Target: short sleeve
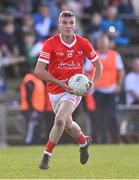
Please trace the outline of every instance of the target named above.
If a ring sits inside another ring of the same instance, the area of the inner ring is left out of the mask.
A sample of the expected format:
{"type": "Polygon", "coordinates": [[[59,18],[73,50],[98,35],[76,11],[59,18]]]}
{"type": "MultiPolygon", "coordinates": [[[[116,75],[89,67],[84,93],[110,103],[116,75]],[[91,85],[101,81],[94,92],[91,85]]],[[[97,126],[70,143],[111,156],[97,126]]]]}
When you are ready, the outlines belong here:
{"type": "Polygon", "coordinates": [[[51,56],[52,52],[52,48],[50,47],[52,47],[50,41],[51,40],[46,40],[43,45],[42,49],[39,56],[38,61],[45,62],[43,63],[49,64],[49,63],[51,56]]]}
{"type": "Polygon", "coordinates": [[[98,58],[98,56],[96,52],[91,44],[87,39],[84,43],[84,52],[87,58],[92,62],[96,61],[98,58]]]}

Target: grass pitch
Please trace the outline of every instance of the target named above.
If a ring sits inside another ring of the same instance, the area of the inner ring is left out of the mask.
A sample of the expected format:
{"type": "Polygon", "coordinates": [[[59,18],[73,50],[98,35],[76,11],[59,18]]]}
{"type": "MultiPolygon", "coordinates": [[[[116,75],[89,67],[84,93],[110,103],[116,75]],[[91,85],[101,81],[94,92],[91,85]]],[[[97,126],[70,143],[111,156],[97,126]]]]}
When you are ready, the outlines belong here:
{"type": "Polygon", "coordinates": [[[40,170],[38,167],[41,158],[43,147],[41,146],[19,147],[9,147],[0,149],[0,179],[98,179],[96,178],[103,179],[128,179],[133,178],[131,179],[139,178],[139,145],[92,145],[89,149],[90,155],[90,159],[86,165],[81,165],[79,161],[79,147],[76,145],[58,145],[54,151],[51,164],[51,168],[48,170],[40,170]]]}

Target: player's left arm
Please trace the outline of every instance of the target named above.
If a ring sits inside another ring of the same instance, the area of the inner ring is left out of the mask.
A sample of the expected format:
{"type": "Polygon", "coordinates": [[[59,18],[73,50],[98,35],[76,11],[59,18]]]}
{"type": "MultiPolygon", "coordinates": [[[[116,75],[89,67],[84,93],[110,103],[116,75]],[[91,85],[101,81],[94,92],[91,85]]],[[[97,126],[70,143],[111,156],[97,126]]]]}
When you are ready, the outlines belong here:
{"type": "Polygon", "coordinates": [[[96,83],[100,78],[102,74],[103,68],[102,64],[99,58],[96,59],[96,60],[92,62],[95,68],[93,76],[91,82],[92,80],[92,82],[95,86],[96,83]]]}
{"type": "Polygon", "coordinates": [[[100,79],[103,69],[102,63],[101,62],[98,56],[98,55],[91,44],[87,39],[84,43],[85,43],[84,46],[84,51],[86,56],[94,66],[95,68],[93,76],[91,81],[93,85],[94,84],[95,86],[96,82],[97,81],[100,79]]]}
{"type": "Polygon", "coordinates": [[[103,70],[103,67],[101,62],[98,57],[96,60],[92,62],[95,68],[94,69],[93,75],[91,80],[90,81],[90,90],[89,88],[88,92],[87,92],[83,95],[91,94],[93,91],[94,87],[96,83],[100,78],[103,70]]]}

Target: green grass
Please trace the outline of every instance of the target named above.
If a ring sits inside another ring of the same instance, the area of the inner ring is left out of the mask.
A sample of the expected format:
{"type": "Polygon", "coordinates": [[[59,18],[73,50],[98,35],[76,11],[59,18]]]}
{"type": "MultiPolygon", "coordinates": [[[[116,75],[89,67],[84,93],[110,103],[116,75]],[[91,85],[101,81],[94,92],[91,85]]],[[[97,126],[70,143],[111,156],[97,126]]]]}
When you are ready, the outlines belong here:
{"type": "Polygon", "coordinates": [[[98,179],[96,178],[103,179],[101,178],[110,179],[128,179],[133,178],[131,179],[139,178],[139,145],[92,145],[89,150],[90,154],[90,159],[86,165],[80,165],[79,160],[79,147],[75,145],[58,145],[54,151],[51,164],[51,168],[48,170],[40,170],[38,167],[41,158],[43,146],[20,147],[16,147],[0,148],[0,179],[60,179],[98,179]]]}

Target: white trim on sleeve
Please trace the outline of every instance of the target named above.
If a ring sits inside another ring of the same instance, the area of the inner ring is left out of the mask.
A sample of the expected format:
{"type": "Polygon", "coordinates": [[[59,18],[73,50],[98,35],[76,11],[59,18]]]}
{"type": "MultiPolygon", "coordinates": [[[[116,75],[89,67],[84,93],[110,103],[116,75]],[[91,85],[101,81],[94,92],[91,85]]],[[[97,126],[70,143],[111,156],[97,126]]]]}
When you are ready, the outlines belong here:
{"type": "Polygon", "coordinates": [[[49,61],[47,60],[41,59],[43,58],[38,58],[38,61],[45,62],[43,63],[49,64],[49,61]]]}
{"type": "Polygon", "coordinates": [[[95,56],[97,57],[95,57],[91,60],[90,61],[91,63],[95,62],[98,58],[98,55],[95,56]]]}

